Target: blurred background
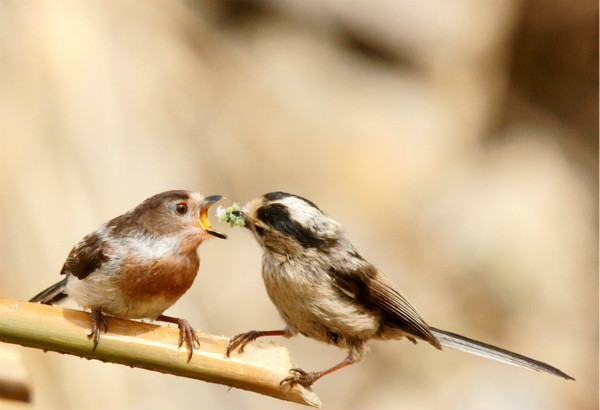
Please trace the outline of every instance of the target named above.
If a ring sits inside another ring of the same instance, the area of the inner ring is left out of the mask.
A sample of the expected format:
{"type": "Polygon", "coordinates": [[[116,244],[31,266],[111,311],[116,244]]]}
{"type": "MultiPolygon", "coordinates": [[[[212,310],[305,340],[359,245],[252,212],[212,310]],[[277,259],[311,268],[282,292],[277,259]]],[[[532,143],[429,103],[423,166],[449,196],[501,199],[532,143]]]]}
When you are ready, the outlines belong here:
{"type": "MultiPolygon", "coordinates": [[[[159,191],[181,188],[228,196],[224,204],[247,201],[268,191],[283,190],[309,198],[345,227],[358,250],[396,282],[430,324],[549,362],[578,379],[574,383],[446,349],[442,354],[424,343],[415,346],[407,342],[373,343],[365,360],[319,381],[314,388],[328,409],[593,409],[598,405],[598,3],[590,0],[429,0],[416,2],[402,0],[126,1],[5,1],[0,2],[0,296],[24,301],[59,279],[59,271],[71,247],[87,233],[159,191]]],[[[34,389],[30,406],[0,400],[1,408],[68,409],[301,409],[298,405],[218,385],[31,349],[18,348],[34,389]]],[[[202,265],[194,285],[167,314],[184,317],[204,332],[228,336],[252,329],[275,330],[283,324],[266,295],[260,274],[261,251],[246,231],[219,224],[212,212],[213,224],[231,236],[227,242],[213,240],[201,245],[202,265]]],[[[308,370],[324,370],[344,358],[347,352],[300,337],[274,340],[289,347],[296,365],[308,370]]]]}

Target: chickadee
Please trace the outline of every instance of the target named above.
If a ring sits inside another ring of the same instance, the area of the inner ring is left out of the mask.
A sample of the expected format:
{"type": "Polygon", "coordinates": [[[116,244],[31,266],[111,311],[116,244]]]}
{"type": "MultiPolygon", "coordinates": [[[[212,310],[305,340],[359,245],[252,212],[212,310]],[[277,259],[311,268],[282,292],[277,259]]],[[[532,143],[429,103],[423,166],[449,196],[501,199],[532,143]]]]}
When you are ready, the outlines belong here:
{"type": "Polygon", "coordinates": [[[207,219],[207,210],[213,203],[225,197],[218,195],[205,197],[198,193],[184,190],[166,191],[152,196],[130,211],[107,222],[85,237],[72,248],[60,272],[65,278],[34,297],[29,301],[50,304],[60,301],[68,296],[85,308],[91,309],[92,330],[89,336],[93,336],[95,349],[99,341],[101,320],[106,333],[108,325],[104,314],[127,319],[138,319],[145,318],[177,324],[180,330],[179,347],[185,342],[189,349],[188,362],[193,355],[194,341],[199,344],[198,336],[187,320],[163,315],[164,311],[177,301],[191,286],[199,269],[198,247],[207,238],[213,236],[226,239],[226,235],[211,229],[207,219]]]}
{"type": "Polygon", "coordinates": [[[308,387],[321,377],[363,359],[366,342],[372,339],[382,340],[406,338],[413,343],[423,339],[439,350],[444,346],[530,369],[547,372],[566,379],[574,379],[553,366],[512,352],[429,326],[395,284],[373,265],[360,255],[347,238],[341,225],[324,214],[313,202],[298,196],[281,192],[272,192],[250,202],[238,213],[263,249],[262,274],[268,295],[285,322],[285,329],[272,331],[252,331],[240,334],[231,339],[227,349],[227,356],[238,347],[241,353],[247,343],[259,337],[279,335],[289,337],[299,334],[349,350],[348,356],[339,364],[321,372],[306,372],[300,369],[291,369],[292,376],[285,378],[281,383],[299,384],[308,387]]]}

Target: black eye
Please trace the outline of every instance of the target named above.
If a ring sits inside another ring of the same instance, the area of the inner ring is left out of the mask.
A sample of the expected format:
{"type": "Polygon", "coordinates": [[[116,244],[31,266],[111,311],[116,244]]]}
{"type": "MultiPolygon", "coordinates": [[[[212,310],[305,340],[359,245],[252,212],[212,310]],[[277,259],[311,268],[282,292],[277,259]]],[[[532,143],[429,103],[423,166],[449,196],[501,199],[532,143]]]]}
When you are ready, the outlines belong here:
{"type": "Polygon", "coordinates": [[[180,202],[176,204],[175,209],[177,213],[181,215],[185,215],[187,213],[188,209],[188,204],[185,202],[180,202]]]}
{"type": "Polygon", "coordinates": [[[264,235],[266,231],[265,228],[262,227],[257,225],[254,225],[255,231],[256,231],[258,235],[262,236],[264,235]]]}

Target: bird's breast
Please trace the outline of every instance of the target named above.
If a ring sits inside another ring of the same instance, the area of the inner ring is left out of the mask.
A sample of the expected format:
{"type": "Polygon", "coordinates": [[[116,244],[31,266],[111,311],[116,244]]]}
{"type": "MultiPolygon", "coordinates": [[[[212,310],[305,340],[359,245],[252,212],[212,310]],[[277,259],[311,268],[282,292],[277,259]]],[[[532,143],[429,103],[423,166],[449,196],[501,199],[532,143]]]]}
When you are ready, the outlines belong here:
{"type": "Polygon", "coordinates": [[[169,306],[181,297],[191,286],[197,274],[199,266],[199,260],[196,255],[188,256],[173,255],[149,260],[134,256],[125,257],[122,261],[118,284],[122,294],[133,303],[142,304],[146,302],[158,301],[162,300],[169,306]]]}
{"type": "Polygon", "coordinates": [[[299,333],[323,342],[336,344],[341,347],[349,346],[356,341],[370,338],[377,332],[380,318],[373,312],[358,305],[352,299],[342,296],[322,267],[317,264],[296,264],[291,261],[280,263],[269,258],[263,258],[263,277],[268,295],[286,323],[288,330],[293,333],[299,333]]]}

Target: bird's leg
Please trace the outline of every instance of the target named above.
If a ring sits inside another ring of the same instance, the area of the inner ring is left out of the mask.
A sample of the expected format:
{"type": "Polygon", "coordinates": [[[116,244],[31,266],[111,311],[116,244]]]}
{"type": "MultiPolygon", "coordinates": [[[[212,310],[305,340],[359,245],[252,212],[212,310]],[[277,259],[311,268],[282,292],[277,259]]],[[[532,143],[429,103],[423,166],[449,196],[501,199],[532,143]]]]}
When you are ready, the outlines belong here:
{"type": "Polygon", "coordinates": [[[284,336],[289,334],[285,330],[261,331],[252,330],[248,332],[239,334],[231,338],[228,346],[226,352],[228,358],[233,350],[234,351],[239,345],[239,352],[243,353],[245,345],[249,342],[254,340],[259,337],[270,336],[284,336]]]}
{"type": "Polygon", "coordinates": [[[299,384],[307,388],[312,385],[315,381],[328,374],[347,366],[356,362],[356,360],[351,354],[340,363],[324,371],[318,372],[307,372],[303,370],[298,368],[290,369],[290,373],[293,373],[293,375],[286,378],[281,381],[280,386],[288,382],[292,388],[295,384],[299,384]]]}
{"type": "Polygon", "coordinates": [[[100,330],[99,321],[101,321],[104,326],[104,333],[108,332],[107,331],[108,325],[107,320],[103,313],[100,310],[92,309],[91,313],[92,327],[91,333],[88,334],[89,338],[93,336],[94,344],[93,351],[95,350],[98,344],[100,335],[100,330]]]}
{"type": "Polygon", "coordinates": [[[196,332],[187,320],[164,315],[161,315],[156,318],[156,320],[165,322],[170,323],[177,324],[180,330],[179,339],[179,343],[178,348],[182,347],[184,340],[189,350],[188,363],[191,359],[193,354],[194,344],[195,341],[200,347],[200,343],[196,332]]]}

